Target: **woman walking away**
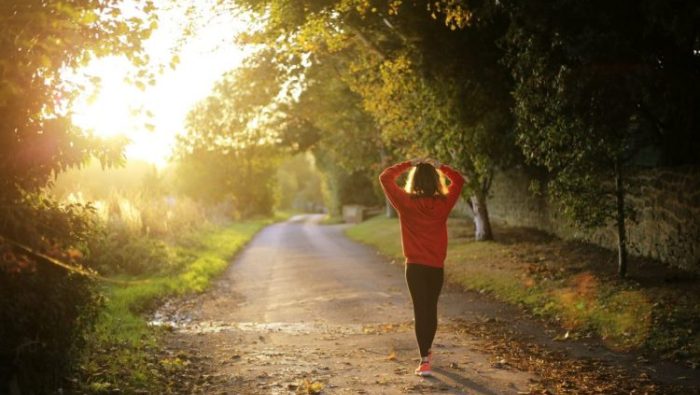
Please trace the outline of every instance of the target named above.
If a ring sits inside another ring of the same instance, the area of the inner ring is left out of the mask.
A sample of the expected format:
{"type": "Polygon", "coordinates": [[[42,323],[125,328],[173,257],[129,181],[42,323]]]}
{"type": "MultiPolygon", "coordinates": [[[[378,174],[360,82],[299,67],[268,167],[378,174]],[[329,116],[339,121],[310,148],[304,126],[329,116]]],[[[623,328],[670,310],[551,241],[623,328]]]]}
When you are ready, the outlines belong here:
{"type": "Polygon", "coordinates": [[[432,343],[437,329],[437,305],[443,282],[443,269],[447,246],[447,217],[459,197],[464,181],[463,177],[455,170],[432,159],[416,159],[396,164],[384,170],[379,178],[385,194],[398,213],[400,221],[403,252],[406,265],[405,274],[414,309],[415,332],[420,353],[421,361],[414,374],[421,376],[431,376],[432,343]],[[396,184],[397,178],[411,167],[404,190],[396,184]],[[447,188],[440,172],[448,177],[451,184],[447,188]]]}

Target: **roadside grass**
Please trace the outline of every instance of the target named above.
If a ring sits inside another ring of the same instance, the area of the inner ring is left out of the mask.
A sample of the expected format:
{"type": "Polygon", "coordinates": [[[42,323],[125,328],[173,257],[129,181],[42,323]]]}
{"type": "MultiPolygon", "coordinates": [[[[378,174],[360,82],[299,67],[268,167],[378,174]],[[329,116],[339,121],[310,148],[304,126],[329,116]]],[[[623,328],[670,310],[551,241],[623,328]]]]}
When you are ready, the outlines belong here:
{"type": "MultiPolygon", "coordinates": [[[[473,226],[467,219],[451,219],[447,222],[450,239],[446,264],[446,280],[466,289],[489,294],[501,301],[520,306],[530,313],[557,324],[562,328],[561,340],[595,335],[601,338],[608,347],[615,350],[641,350],[647,354],[684,363],[696,368],[700,363],[700,297],[696,278],[687,273],[679,273],[649,260],[633,259],[629,279],[619,279],[615,273],[615,253],[591,245],[564,241],[534,230],[522,228],[495,227],[496,241],[476,242],[472,240],[473,226]]],[[[376,217],[347,229],[347,235],[355,240],[371,245],[390,258],[403,260],[397,219],[376,217]]]]}
{"type": "MultiPolygon", "coordinates": [[[[212,280],[226,269],[231,259],[260,229],[273,221],[267,218],[219,226],[210,226],[188,237],[181,238],[179,244],[170,246],[178,260],[173,273],[136,278],[120,277],[119,280],[132,281],[130,285],[105,285],[102,290],[105,297],[104,307],[93,332],[88,334],[87,343],[80,362],[80,373],[77,385],[80,391],[86,393],[132,393],[142,391],[164,393],[169,392],[160,385],[169,371],[176,367],[171,359],[159,360],[157,351],[161,329],[148,325],[145,315],[166,297],[204,291],[212,280]]],[[[281,215],[274,219],[283,219],[287,215],[281,215]]]]}
{"type": "Polygon", "coordinates": [[[323,225],[332,225],[337,224],[344,223],[342,216],[338,215],[333,215],[333,216],[326,214],[322,220],[319,223],[323,225]]]}
{"type": "MultiPolygon", "coordinates": [[[[294,209],[286,209],[282,210],[276,210],[273,215],[272,217],[272,221],[278,222],[286,220],[296,215],[305,214],[306,212],[300,210],[294,209]]],[[[265,218],[260,218],[263,219],[265,218]]]]}

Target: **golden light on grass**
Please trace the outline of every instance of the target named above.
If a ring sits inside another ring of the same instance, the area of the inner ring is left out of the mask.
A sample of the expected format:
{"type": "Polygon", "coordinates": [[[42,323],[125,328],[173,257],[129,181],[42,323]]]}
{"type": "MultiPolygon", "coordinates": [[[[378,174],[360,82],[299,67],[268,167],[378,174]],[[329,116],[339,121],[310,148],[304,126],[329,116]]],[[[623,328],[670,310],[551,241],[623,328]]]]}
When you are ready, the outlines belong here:
{"type": "Polygon", "coordinates": [[[596,276],[589,272],[583,272],[569,279],[568,286],[553,291],[553,296],[558,299],[560,308],[559,312],[563,327],[570,330],[589,330],[584,325],[593,325],[607,346],[613,349],[622,350],[633,349],[643,344],[647,339],[651,331],[652,305],[643,292],[636,290],[620,290],[603,284],[596,276]]]}
{"type": "Polygon", "coordinates": [[[652,327],[652,311],[653,305],[644,293],[638,290],[630,290],[628,291],[623,291],[613,294],[607,302],[604,313],[600,315],[599,320],[601,323],[601,334],[609,347],[622,350],[637,348],[645,342],[651,333],[652,327]]]}
{"type": "Polygon", "coordinates": [[[237,35],[251,28],[248,19],[233,11],[221,8],[215,0],[201,1],[190,0],[186,2],[169,3],[168,8],[159,9],[159,26],[144,45],[151,63],[148,67],[155,72],[154,84],[139,86],[127,80],[138,74],[137,68],[124,58],[110,57],[94,60],[84,68],[65,75],[65,79],[70,82],[81,83],[89,87],[84,92],[80,92],[72,108],[73,121],[78,126],[102,137],[125,136],[131,141],[125,152],[128,159],[142,159],[161,166],[166,163],[173,147],[177,134],[184,131],[185,117],[194,104],[208,95],[214,83],[225,72],[238,66],[251,50],[240,46],[234,41],[237,35]],[[192,24],[192,14],[197,16],[192,24]]]}

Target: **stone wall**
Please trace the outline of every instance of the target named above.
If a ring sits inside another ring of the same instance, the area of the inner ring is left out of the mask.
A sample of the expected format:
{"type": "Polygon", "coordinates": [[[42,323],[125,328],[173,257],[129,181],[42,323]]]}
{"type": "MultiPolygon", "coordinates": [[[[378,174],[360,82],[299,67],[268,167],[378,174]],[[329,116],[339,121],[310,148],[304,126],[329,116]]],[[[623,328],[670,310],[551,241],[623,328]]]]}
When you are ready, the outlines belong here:
{"type": "MultiPolygon", "coordinates": [[[[630,176],[630,186],[627,201],[637,212],[636,221],[627,223],[630,254],[654,258],[671,265],[700,273],[700,167],[683,167],[685,168],[642,170],[630,176]]],[[[616,231],[613,226],[592,231],[578,228],[561,216],[555,206],[544,197],[533,194],[529,188],[531,181],[537,177],[527,173],[522,169],[499,173],[495,176],[489,200],[489,209],[491,217],[495,222],[516,226],[534,227],[566,239],[577,239],[591,242],[612,249],[616,248],[616,231]]]]}

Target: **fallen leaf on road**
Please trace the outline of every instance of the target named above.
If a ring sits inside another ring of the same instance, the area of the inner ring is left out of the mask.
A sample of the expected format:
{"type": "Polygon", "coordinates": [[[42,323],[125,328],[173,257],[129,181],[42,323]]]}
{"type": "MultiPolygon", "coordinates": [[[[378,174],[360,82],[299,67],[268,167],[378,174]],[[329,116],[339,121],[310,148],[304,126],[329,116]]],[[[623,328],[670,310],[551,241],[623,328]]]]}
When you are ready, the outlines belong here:
{"type": "Polygon", "coordinates": [[[503,358],[500,359],[500,360],[493,362],[492,362],[491,366],[495,368],[502,369],[506,368],[508,366],[508,362],[503,358]]]}
{"type": "Polygon", "coordinates": [[[316,381],[312,381],[305,379],[303,383],[296,389],[296,394],[304,394],[313,395],[320,394],[324,388],[324,384],[320,382],[316,381]]]}

